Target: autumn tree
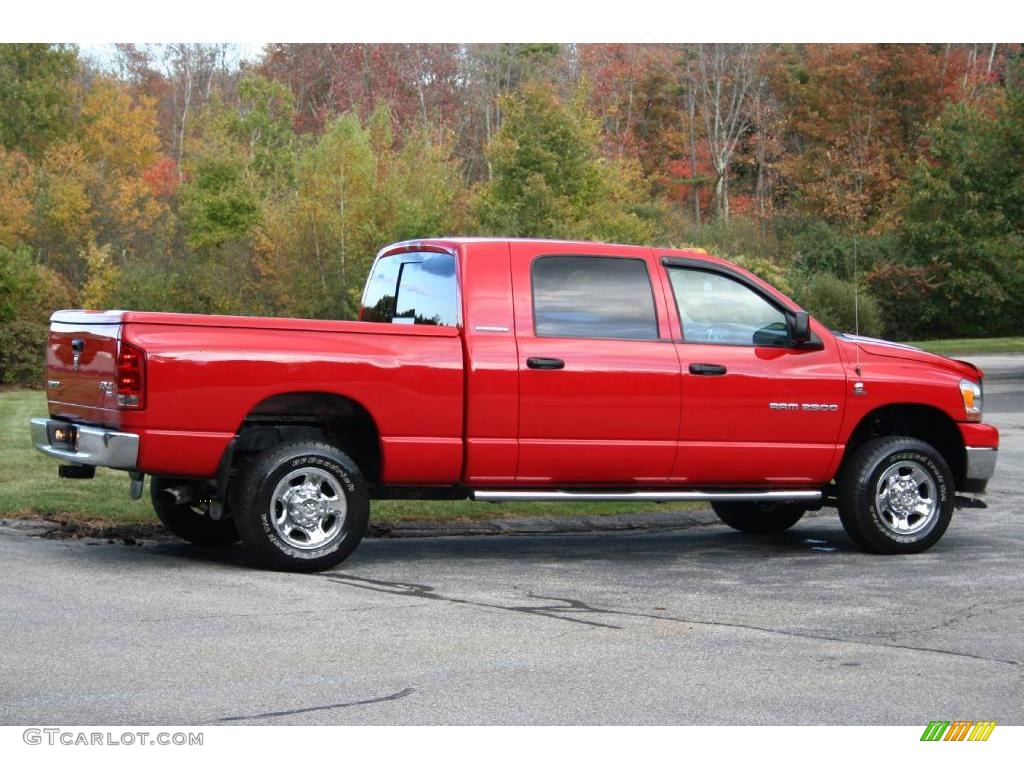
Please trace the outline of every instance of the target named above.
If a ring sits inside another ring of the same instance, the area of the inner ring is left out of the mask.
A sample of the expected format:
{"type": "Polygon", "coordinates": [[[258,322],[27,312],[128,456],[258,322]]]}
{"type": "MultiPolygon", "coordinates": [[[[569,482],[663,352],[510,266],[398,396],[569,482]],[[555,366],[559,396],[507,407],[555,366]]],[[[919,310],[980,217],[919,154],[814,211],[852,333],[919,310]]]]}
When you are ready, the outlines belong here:
{"type": "Polygon", "coordinates": [[[980,43],[938,45],[272,44],[254,68],[243,64],[234,45],[117,45],[116,57],[81,62],[72,46],[14,45],[0,47],[0,243],[10,267],[61,278],[89,305],[351,318],[372,254],[388,241],[461,232],[703,244],[777,281],[819,286],[824,304],[846,301],[822,273],[877,293],[891,333],[952,332],[950,307],[976,307],[974,326],[993,333],[1019,320],[1017,187],[1021,45],[980,43]]]}
{"type": "Polygon", "coordinates": [[[730,170],[739,142],[750,126],[750,102],[752,95],[760,86],[760,47],[752,44],[712,44],[699,46],[693,76],[696,82],[700,107],[705,126],[705,138],[715,173],[714,196],[716,213],[727,221],[730,214],[729,191],[730,170]]]}
{"type": "Polygon", "coordinates": [[[318,142],[301,156],[298,163],[296,195],[268,218],[261,271],[273,292],[275,306],[287,313],[321,317],[353,317],[356,281],[366,270],[376,238],[372,209],[375,186],[375,159],[369,135],[355,114],[350,113],[331,122],[318,142]]]}
{"type": "Polygon", "coordinates": [[[400,125],[407,126],[417,122],[437,124],[456,112],[461,105],[457,95],[459,46],[451,44],[293,44],[270,44],[260,70],[268,77],[287,85],[295,97],[297,125],[300,131],[321,132],[333,116],[355,111],[365,120],[379,105],[388,107],[400,125]]]}
{"type": "Polygon", "coordinates": [[[89,193],[93,171],[79,143],[68,141],[48,148],[37,167],[34,217],[34,235],[30,241],[40,262],[57,270],[76,285],[80,285],[85,275],[85,263],[81,253],[90,240],[95,215],[89,193]]]}
{"type": "Polygon", "coordinates": [[[955,88],[956,74],[939,47],[919,45],[814,45],[789,49],[778,61],[774,84],[789,115],[788,152],[780,166],[790,201],[797,210],[832,222],[868,226],[892,213],[895,194],[918,150],[918,140],[929,121],[939,114],[955,88]]]}
{"type": "Polygon", "coordinates": [[[215,93],[214,87],[218,78],[227,70],[227,63],[235,47],[225,43],[171,43],[160,47],[159,54],[162,64],[169,73],[170,97],[173,113],[173,151],[180,166],[185,150],[185,144],[190,121],[194,115],[209,104],[215,93]]]}
{"type": "Polygon", "coordinates": [[[35,187],[32,164],[22,153],[15,151],[8,151],[0,148],[0,247],[13,248],[27,239],[33,234],[32,212],[35,187]]]}
{"type": "Polygon", "coordinates": [[[145,97],[134,100],[124,87],[109,79],[96,79],[83,101],[81,118],[82,122],[77,138],[91,171],[87,184],[91,207],[93,211],[93,237],[97,242],[108,243],[123,255],[146,246],[148,238],[152,237],[157,220],[165,213],[165,206],[149,175],[162,160],[153,100],[145,97]]]}

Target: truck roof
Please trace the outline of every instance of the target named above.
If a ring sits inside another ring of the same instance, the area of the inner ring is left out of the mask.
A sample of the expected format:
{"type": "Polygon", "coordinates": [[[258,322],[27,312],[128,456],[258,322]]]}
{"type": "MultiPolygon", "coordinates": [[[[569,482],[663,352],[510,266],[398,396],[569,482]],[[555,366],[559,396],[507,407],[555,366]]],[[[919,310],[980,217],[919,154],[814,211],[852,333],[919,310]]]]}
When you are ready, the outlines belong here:
{"type": "Polygon", "coordinates": [[[552,247],[598,245],[625,250],[649,250],[653,248],[661,251],[711,256],[705,249],[697,247],[672,248],[649,245],[632,245],[597,241],[543,238],[525,238],[482,236],[444,236],[440,237],[413,239],[394,243],[382,248],[378,255],[426,246],[440,247],[448,249],[467,244],[478,243],[531,243],[548,245],[552,247]]]}

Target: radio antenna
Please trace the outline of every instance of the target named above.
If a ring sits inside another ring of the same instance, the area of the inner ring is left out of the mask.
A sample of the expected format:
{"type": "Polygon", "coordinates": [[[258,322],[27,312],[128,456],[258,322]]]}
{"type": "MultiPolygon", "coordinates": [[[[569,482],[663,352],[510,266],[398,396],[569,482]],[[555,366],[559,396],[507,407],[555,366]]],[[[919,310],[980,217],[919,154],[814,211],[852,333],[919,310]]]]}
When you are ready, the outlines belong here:
{"type": "Polygon", "coordinates": [[[858,377],[862,376],[860,361],[859,302],[859,285],[858,262],[858,236],[855,230],[853,241],[853,278],[855,335],[858,339],[855,343],[856,353],[856,360],[855,371],[858,377]]]}

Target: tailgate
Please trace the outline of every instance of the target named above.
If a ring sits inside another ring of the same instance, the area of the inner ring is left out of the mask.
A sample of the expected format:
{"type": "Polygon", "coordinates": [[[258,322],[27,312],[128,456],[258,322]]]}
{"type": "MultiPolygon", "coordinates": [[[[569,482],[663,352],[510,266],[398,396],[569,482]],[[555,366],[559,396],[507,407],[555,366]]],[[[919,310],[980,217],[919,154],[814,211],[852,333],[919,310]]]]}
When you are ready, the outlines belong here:
{"type": "Polygon", "coordinates": [[[121,417],[116,407],[114,389],[118,343],[121,330],[122,312],[59,311],[52,315],[46,358],[46,383],[50,415],[56,417],[116,427],[121,417]]]}

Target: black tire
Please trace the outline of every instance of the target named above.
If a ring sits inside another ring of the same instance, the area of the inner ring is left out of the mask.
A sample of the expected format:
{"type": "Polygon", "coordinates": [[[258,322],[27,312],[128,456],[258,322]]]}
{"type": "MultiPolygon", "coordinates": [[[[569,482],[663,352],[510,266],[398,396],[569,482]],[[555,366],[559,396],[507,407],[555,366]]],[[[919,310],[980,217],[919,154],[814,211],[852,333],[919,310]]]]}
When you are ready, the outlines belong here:
{"type": "Polygon", "coordinates": [[[951,471],[940,453],[928,443],[908,437],[884,437],[871,440],[858,448],[847,462],[839,478],[838,493],[838,511],[844,529],[859,547],[870,552],[885,554],[911,554],[926,551],[941,538],[952,519],[955,503],[955,487],[951,471]]]}
{"type": "Polygon", "coordinates": [[[173,504],[160,492],[181,482],[159,477],[152,477],[150,485],[151,499],[155,513],[165,527],[180,538],[196,544],[217,546],[234,544],[240,538],[230,514],[217,522],[200,510],[199,505],[187,504],[173,504]]]}
{"type": "Polygon", "coordinates": [[[739,531],[756,534],[764,534],[781,532],[791,527],[802,518],[806,511],[806,507],[794,503],[774,502],[720,502],[712,502],[712,508],[722,522],[739,531]]]}
{"type": "Polygon", "coordinates": [[[369,502],[367,485],[358,467],[347,455],[331,445],[320,442],[303,441],[287,443],[269,448],[250,462],[243,472],[236,488],[235,519],[244,544],[262,564],[275,569],[299,572],[315,572],[330,568],[347,558],[355,549],[364,535],[369,515],[369,502]]]}

